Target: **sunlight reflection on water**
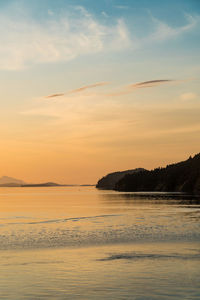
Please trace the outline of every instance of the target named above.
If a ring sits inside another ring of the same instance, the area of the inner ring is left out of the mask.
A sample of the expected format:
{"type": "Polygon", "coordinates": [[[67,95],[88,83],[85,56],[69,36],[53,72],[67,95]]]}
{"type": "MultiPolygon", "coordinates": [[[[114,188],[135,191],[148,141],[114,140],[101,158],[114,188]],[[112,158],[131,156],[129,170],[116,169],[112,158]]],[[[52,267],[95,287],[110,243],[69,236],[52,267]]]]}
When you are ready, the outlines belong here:
{"type": "Polygon", "coordinates": [[[0,266],[2,271],[0,277],[0,299],[170,299],[199,299],[200,295],[199,283],[200,273],[200,203],[198,198],[185,195],[154,194],[120,193],[109,191],[100,191],[90,187],[59,188],[24,188],[1,189],[0,194],[1,211],[0,216],[0,266]]]}

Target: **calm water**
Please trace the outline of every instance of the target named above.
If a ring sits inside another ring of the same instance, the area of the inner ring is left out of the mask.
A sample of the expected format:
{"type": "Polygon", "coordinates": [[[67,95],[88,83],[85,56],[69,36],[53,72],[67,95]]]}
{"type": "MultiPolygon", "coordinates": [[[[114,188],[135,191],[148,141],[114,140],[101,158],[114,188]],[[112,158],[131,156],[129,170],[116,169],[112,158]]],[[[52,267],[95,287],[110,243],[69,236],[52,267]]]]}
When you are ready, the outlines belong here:
{"type": "Polygon", "coordinates": [[[99,191],[92,187],[61,187],[57,188],[0,188],[0,299],[137,299],[200,299],[200,201],[198,197],[185,196],[178,194],[171,195],[165,194],[153,194],[121,193],[110,191],[99,191]]]}

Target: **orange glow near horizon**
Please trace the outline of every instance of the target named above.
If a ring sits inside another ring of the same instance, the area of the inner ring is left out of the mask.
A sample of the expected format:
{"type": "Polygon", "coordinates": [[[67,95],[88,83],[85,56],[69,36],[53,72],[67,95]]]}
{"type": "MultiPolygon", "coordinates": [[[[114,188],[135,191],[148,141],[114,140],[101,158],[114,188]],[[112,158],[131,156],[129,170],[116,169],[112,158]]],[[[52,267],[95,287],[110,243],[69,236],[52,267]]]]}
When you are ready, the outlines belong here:
{"type": "Polygon", "coordinates": [[[184,13],[178,5],[172,9],[164,4],[155,5],[145,0],[143,4],[136,1],[134,5],[129,1],[130,10],[119,6],[92,1],[84,6],[81,0],[79,6],[63,0],[55,5],[53,0],[41,5],[40,1],[22,1],[18,7],[17,1],[3,1],[0,5],[0,33],[2,44],[0,48],[0,155],[1,159],[0,170],[0,177],[4,175],[17,178],[32,183],[51,181],[66,184],[95,184],[99,178],[111,172],[141,167],[150,169],[186,159],[190,156],[200,152],[200,93],[198,60],[199,54],[198,47],[200,18],[196,6],[191,4],[191,11],[184,13]]]}
{"type": "Polygon", "coordinates": [[[96,103],[92,104],[90,96],[79,99],[73,99],[78,107],[82,106],[81,110],[70,107],[68,102],[60,104],[53,103],[52,109],[57,114],[57,118],[48,120],[38,120],[36,111],[29,115],[22,115],[20,122],[12,122],[1,132],[4,137],[1,141],[1,176],[5,175],[22,179],[27,182],[40,182],[53,181],[68,184],[95,184],[99,178],[111,172],[141,167],[149,169],[184,160],[198,152],[200,148],[200,142],[198,138],[200,129],[198,112],[199,106],[195,103],[189,107],[187,102],[179,104],[177,100],[171,104],[171,108],[155,103],[150,107],[144,104],[142,109],[137,105],[130,103],[116,105],[111,102],[98,104],[100,95],[93,95],[92,99],[96,98],[96,103]],[[29,117],[37,120],[28,122],[29,117]],[[85,99],[84,108],[82,103],[85,99]]]}

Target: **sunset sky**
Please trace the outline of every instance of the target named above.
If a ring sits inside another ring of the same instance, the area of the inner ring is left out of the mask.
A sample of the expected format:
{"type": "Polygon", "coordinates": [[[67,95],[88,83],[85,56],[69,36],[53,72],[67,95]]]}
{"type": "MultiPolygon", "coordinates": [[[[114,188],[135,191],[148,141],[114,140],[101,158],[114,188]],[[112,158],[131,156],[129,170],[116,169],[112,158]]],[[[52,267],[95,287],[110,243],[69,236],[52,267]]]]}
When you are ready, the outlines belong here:
{"type": "Polygon", "coordinates": [[[32,182],[54,181],[60,183],[96,183],[99,178],[111,172],[142,167],[149,169],[186,159],[191,155],[200,152],[200,0],[171,0],[165,1],[151,0],[103,0],[99,1],[89,0],[28,0],[20,1],[0,0],[0,153],[1,157],[0,176],[6,175],[32,182]]]}

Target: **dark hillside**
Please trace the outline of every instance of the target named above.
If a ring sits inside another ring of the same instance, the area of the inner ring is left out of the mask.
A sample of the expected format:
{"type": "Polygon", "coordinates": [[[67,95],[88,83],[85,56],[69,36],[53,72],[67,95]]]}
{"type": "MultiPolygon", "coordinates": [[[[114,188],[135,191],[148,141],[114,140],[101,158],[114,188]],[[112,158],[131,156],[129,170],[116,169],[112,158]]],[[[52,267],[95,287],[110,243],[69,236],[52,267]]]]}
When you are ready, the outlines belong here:
{"type": "Polygon", "coordinates": [[[117,182],[125,176],[125,175],[130,174],[131,174],[135,173],[140,172],[145,170],[141,168],[137,168],[137,169],[123,171],[121,172],[117,172],[111,173],[107,175],[99,180],[96,186],[97,188],[106,189],[114,189],[117,182]]]}
{"type": "Polygon", "coordinates": [[[146,171],[138,173],[125,175],[122,179],[117,182],[115,186],[115,190],[122,191],[165,191],[172,192],[174,191],[179,192],[183,192],[200,193],[200,154],[196,154],[193,158],[191,156],[188,160],[174,164],[169,165],[164,168],[158,168],[151,171],[146,171]]]}

